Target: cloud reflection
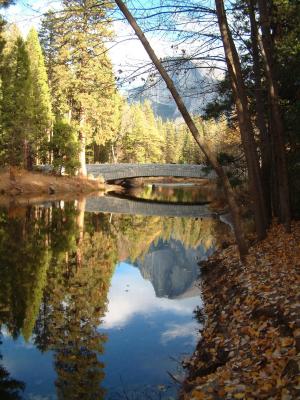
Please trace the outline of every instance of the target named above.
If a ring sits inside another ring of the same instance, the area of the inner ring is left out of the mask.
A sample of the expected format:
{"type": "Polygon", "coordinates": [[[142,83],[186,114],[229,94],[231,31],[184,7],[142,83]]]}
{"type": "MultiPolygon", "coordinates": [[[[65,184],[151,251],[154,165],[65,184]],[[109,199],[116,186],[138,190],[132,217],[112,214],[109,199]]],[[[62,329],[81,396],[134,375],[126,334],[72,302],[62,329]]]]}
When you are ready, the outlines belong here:
{"type": "Polygon", "coordinates": [[[185,324],[169,324],[169,328],[164,332],[162,334],[162,343],[166,343],[172,340],[174,340],[178,338],[190,338],[194,343],[196,340],[197,334],[199,331],[199,325],[196,321],[192,321],[185,324]]]}
{"type": "Polygon", "coordinates": [[[101,329],[106,329],[121,328],[128,324],[133,317],[140,314],[146,317],[153,315],[155,313],[167,312],[183,316],[191,316],[192,313],[196,306],[200,306],[201,301],[200,296],[183,299],[177,299],[157,298],[150,282],[142,278],[138,269],[129,264],[124,263],[120,263],[117,267],[116,271],[112,280],[111,286],[108,297],[108,309],[101,325],[101,329]]]}

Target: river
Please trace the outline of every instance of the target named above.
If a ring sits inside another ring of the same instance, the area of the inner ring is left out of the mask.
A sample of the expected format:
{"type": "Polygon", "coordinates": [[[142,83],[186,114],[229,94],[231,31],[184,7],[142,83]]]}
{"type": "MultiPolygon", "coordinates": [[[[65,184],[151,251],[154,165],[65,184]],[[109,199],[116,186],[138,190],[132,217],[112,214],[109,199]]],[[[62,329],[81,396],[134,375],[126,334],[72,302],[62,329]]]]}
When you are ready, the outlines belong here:
{"type": "Polygon", "coordinates": [[[194,309],[202,307],[198,262],[213,253],[230,231],[230,227],[221,221],[205,202],[209,200],[203,189],[191,186],[150,185],[142,189],[135,189],[121,195],[115,193],[105,199],[107,208],[118,200],[118,208],[112,212],[95,209],[98,200],[81,198],[69,202],[59,201],[21,207],[14,205],[0,209],[0,311],[1,337],[0,398],[25,399],[37,400],[68,399],[155,399],[168,400],[176,398],[178,383],[185,375],[180,363],[194,351],[200,327],[194,316],[194,309]],[[151,215],[157,213],[157,204],[163,205],[162,211],[169,204],[172,211],[177,204],[176,216],[151,215]],[[200,215],[181,217],[177,212],[198,206],[200,215]],[[143,215],[135,215],[135,208],[128,204],[133,198],[144,205],[143,215]],[[119,204],[123,195],[131,212],[123,215],[119,204]]]}

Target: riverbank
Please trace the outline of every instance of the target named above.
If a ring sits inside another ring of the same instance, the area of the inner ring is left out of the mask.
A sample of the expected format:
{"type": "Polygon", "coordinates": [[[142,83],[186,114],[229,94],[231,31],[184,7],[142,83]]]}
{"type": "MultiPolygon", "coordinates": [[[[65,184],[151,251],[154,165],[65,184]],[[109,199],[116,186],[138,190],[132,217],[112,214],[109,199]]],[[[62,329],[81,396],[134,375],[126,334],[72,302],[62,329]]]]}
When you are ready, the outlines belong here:
{"type": "Polygon", "coordinates": [[[291,234],[287,234],[282,226],[274,225],[270,231],[267,239],[253,246],[244,264],[240,263],[236,246],[232,245],[213,256],[209,261],[202,264],[202,286],[204,313],[198,312],[199,320],[203,320],[203,328],[197,348],[187,367],[188,375],[183,385],[182,399],[215,399],[274,399],[289,400],[300,398],[300,317],[299,294],[300,252],[300,222],[293,223],[291,234]]]}
{"type": "Polygon", "coordinates": [[[86,193],[94,191],[106,191],[107,187],[102,180],[77,177],[65,176],[56,176],[48,174],[44,174],[39,172],[31,172],[23,170],[14,170],[11,178],[9,171],[0,171],[0,194],[3,196],[15,196],[40,195],[47,194],[53,195],[67,193],[86,193]]]}

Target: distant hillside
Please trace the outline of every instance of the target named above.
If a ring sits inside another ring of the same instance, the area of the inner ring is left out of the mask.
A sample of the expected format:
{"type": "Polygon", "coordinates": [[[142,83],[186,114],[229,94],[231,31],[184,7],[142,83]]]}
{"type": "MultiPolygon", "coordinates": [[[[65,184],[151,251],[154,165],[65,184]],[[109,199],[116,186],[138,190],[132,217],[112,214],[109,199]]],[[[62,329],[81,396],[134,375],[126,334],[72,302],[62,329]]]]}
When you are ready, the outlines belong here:
{"type": "MultiPolygon", "coordinates": [[[[182,97],[190,113],[194,113],[201,114],[206,104],[212,100],[214,96],[215,81],[205,75],[190,61],[174,58],[168,58],[163,61],[165,67],[174,81],[176,87],[182,97]]],[[[177,107],[166,86],[158,74],[150,74],[144,85],[128,91],[128,98],[129,102],[141,102],[148,100],[152,103],[152,107],[156,116],[160,117],[164,120],[169,119],[173,120],[180,117],[177,107]]]]}

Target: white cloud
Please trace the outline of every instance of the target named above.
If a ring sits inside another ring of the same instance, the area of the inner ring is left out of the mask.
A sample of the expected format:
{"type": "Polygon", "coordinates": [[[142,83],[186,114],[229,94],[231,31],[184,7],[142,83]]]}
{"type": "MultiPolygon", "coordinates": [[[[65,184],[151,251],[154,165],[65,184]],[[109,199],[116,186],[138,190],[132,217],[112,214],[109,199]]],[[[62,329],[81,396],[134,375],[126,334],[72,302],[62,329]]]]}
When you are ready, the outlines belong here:
{"type": "Polygon", "coordinates": [[[189,338],[193,340],[191,341],[196,341],[199,329],[199,323],[196,321],[191,321],[191,322],[184,324],[170,324],[168,328],[165,332],[162,333],[162,343],[166,343],[172,340],[179,338],[189,338]]]}
{"type": "Polygon", "coordinates": [[[31,400],[54,400],[56,398],[55,395],[45,395],[47,396],[35,394],[29,393],[28,395],[28,399],[31,400]]]}
{"type": "Polygon", "coordinates": [[[133,317],[140,314],[147,316],[156,313],[167,311],[174,314],[191,316],[193,311],[200,302],[200,291],[199,296],[185,299],[175,300],[164,298],[157,298],[150,282],[143,279],[140,274],[138,269],[131,266],[132,265],[122,263],[117,269],[115,274],[112,280],[111,286],[108,297],[108,310],[101,325],[101,329],[105,329],[120,328],[128,324],[133,317]],[[125,275],[122,271],[126,271],[125,275]],[[118,269],[121,269],[120,273],[118,269]]]}
{"type": "Polygon", "coordinates": [[[0,335],[1,335],[6,338],[6,337],[10,337],[10,335],[6,327],[4,326],[2,326],[1,329],[0,335]]]}
{"type": "Polygon", "coordinates": [[[10,7],[2,12],[8,22],[16,24],[19,28],[24,36],[26,36],[32,26],[38,29],[40,24],[43,13],[49,10],[58,10],[61,6],[60,0],[29,0],[27,1],[18,1],[16,5],[10,7]]]}

